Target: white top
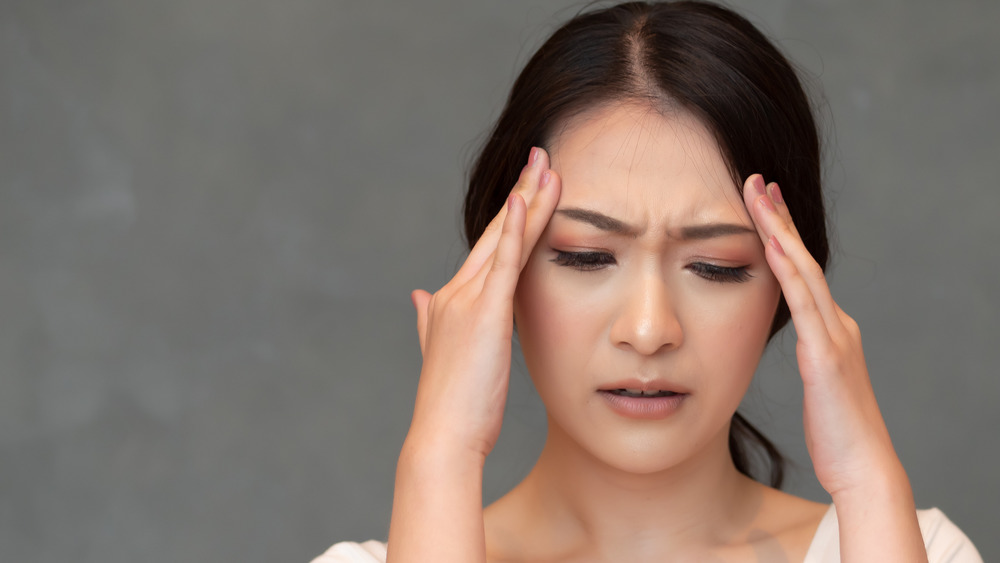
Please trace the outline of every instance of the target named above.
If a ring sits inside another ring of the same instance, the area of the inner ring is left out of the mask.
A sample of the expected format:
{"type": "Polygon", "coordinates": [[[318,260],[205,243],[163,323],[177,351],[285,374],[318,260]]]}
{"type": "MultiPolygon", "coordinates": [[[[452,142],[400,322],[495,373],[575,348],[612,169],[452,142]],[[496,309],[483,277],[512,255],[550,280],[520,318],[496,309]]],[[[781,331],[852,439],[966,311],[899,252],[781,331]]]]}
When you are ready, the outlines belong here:
{"type": "MultiPolygon", "coordinates": [[[[929,563],[983,563],[981,556],[967,536],[938,509],[917,510],[919,524],[927,552],[929,563]]],[[[343,542],[334,545],[322,555],[313,560],[312,563],[384,563],[386,559],[386,543],[371,540],[363,543],[343,542]]],[[[839,530],[836,512],[832,504],[819,525],[803,563],[839,563],[839,530]]]]}
{"type": "MultiPolygon", "coordinates": [[[[937,508],[917,511],[918,520],[927,553],[929,563],[983,563],[982,558],[968,537],[937,508]]],[[[803,563],[840,563],[839,540],[839,530],[836,512],[832,503],[817,529],[803,563]]],[[[329,563],[320,558],[320,563],[329,563]]],[[[338,563],[343,560],[332,559],[338,563]]],[[[356,560],[347,559],[343,562],[356,560]]],[[[367,562],[370,560],[358,560],[367,562]]]]}

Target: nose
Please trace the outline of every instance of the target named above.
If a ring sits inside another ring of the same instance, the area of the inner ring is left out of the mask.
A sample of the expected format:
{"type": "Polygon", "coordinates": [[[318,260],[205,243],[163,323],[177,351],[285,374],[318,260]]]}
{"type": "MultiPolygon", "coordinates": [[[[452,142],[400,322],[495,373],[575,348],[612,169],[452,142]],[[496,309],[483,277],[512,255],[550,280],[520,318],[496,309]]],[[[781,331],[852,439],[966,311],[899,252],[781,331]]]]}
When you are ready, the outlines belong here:
{"type": "Polygon", "coordinates": [[[683,340],[682,326],[665,280],[659,275],[647,273],[630,286],[623,295],[621,307],[611,326],[610,337],[615,346],[622,349],[629,349],[643,355],[652,355],[662,350],[674,349],[680,346],[683,340]]]}

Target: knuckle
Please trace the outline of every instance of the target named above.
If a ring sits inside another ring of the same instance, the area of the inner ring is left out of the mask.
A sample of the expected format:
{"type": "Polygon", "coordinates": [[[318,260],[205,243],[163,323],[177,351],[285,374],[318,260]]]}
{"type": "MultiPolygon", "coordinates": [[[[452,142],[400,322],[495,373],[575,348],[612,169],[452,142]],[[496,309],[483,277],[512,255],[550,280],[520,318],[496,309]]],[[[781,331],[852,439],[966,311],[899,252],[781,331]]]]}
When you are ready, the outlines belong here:
{"type": "Polygon", "coordinates": [[[498,273],[504,272],[510,268],[512,261],[506,256],[502,253],[498,253],[494,259],[493,263],[491,267],[491,272],[498,273]]]}
{"type": "Polygon", "coordinates": [[[803,276],[797,272],[793,272],[790,276],[791,287],[796,291],[786,291],[784,297],[790,308],[808,312],[814,311],[817,307],[811,296],[805,291],[800,290],[805,287],[803,276]]]}
{"type": "Polygon", "coordinates": [[[810,259],[808,263],[804,267],[804,275],[812,279],[817,280],[825,280],[825,274],[822,269],[816,261],[810,259]]]}
{"type": "Polygon", "coordinates": [[[800,311],[804,313],[812,314],[818,311],[815,302],[811,299],[806,298],[801,296],[795,299],[794,307],[800,311]]]}
{"type": "Polygon", "coordinates": [[[861,335],[861,331],[860,326],[855,319],[846,314],[842,314],[842,322],[848,334],[855,339],[859,339],[861,335]]]}
{"type": "Polygon", "coordinates": [[[809,296],[797,292],[791,296],[786,295],[786,300],[792,310],[796,310],[802,313],[812,314],[817,312],[817,306],[814,300],[809,296]]]}

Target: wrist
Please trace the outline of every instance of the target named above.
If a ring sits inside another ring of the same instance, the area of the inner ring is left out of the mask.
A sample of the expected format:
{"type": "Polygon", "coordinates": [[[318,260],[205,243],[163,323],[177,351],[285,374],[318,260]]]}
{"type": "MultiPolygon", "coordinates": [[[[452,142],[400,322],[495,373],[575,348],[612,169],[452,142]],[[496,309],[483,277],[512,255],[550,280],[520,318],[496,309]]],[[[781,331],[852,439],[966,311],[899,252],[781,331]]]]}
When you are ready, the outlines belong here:
{"type": "Polygon", "coordinates": [[[430,405],[422,404],[418,397],[404,445],[437,455],[446,456],[469,456],[482,458],[483,463],[492,449],[499,432],[499,425],[493,434],[483,427],[483,421],[470,413],[457,413],[445,408],[434,408],[430,405]]]}
{"type": "Polygon", "coordinates": [[[407,435],[402,446],[398,462],[399,468],[405,467],[415,469],[423,468],[429,471],[444,474],[468,471],[477,471],[481,473],[485,464],[486,454],[473,445],[466,444],[462,441],[450,436],[444,436],[440,433],[428,432],[417,432],[412,429],[407,435]]]}
{"type": "Polygon", "coordinates": [[[485,540],[482,515],[482,477],[485,457],[467,448],[457,447],[453,441],[444,439],[439,433],[422,434],[411,429],[401,450],[397,467],[389,536],[389,561],[485,561],[485,540]]]}
{"type": "Polygon", "coordinates": [[[901,464],[896,459],[894,463],[888,464],[866,473],[865,478],[846,485],[835,491],[831,491],[831,498],[836,506],[865,505],[870,506],[874,503],[884,502],[893,506],[909,508],[914,507],[912,489],[907,475],[901,464]]]}
{"type": "Polygon", "coordinates": [[[873,471],[868,479],[851,487],[843,489],[832,495],[837,514],[840,539],[841,561],[885,561],[926,562],[927,558],[916,512],[911,486],[900,463],[897,469],[886,471],[873,471]]]}

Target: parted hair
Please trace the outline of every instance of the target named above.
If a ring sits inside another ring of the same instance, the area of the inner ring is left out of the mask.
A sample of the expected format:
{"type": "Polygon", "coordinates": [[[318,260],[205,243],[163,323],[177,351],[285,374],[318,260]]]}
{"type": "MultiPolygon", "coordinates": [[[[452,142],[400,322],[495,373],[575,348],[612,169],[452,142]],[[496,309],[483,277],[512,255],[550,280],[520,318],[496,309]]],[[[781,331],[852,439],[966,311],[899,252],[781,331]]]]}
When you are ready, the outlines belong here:
{"type": "MultiPolygon", "coordinates": [[[[530,146],[549,148],[559,131],[571,117],[604,104],[644,103],[661,112],[681,111],[694,115],[713,135],[732,174],[734,189],[742,190],[743,182],[752,173],[761,173],[767,182],[776,181],[806,247],[824,270],[830,256],[821,183],[820,141],[810,102],[792,65],[770,41],[745,18],[724,7],[706,2],[683,1],[679,2],[629,2],[581,13],[556,30],[529,60],[515,82],[500,115],[471,168],[464,204],[464,230],[470,249],[502,206],[517,179],[530,146]]],[[[781,487],[786,463],[776,446],[737,412],[730,427],[729,450],[738,471],[755,479],[757,456],[768,460],[768,485],[781,487]]],[[[771,327],[771,337],[786,325],[791,315],[782,297],[771,327]]]]}

